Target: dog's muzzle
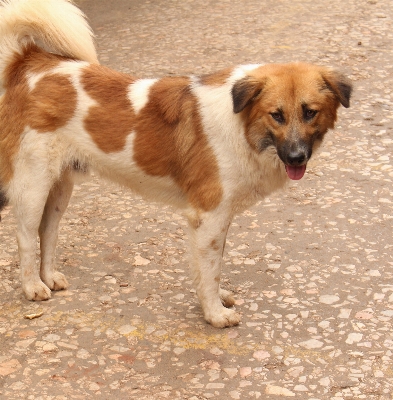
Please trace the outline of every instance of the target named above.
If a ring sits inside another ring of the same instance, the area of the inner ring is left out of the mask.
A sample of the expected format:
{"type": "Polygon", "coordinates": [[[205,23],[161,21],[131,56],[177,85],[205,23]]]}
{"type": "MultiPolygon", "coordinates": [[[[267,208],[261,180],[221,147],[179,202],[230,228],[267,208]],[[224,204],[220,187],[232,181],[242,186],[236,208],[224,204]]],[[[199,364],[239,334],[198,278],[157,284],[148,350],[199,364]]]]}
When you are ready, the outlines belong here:
{"type": "Polygon", "coordinates": [[[302,178],[306,170],[306,166],[308,161],[311,156],[311,151],[305,142],[301,142],[291,143],[287,142],[282,146],[278,150],[278,155],[285,165],[286,171],[289,178],[293,180],[298,180],[302,178]]]}

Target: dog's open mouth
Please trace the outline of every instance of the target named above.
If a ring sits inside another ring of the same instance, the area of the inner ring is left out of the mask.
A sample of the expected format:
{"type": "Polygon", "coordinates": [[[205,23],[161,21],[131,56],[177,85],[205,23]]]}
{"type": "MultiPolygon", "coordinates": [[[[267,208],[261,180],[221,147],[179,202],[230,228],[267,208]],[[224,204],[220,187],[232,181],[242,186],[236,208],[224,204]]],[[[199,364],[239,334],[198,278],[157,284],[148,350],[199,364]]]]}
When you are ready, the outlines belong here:
{"type": "Polygon", "coordinates": [[[306,165],[297,166],[293,166],[285,165],[285,167],[288,177],[292,180],[299,180],[304,176],[306,169],[306,165]]]}

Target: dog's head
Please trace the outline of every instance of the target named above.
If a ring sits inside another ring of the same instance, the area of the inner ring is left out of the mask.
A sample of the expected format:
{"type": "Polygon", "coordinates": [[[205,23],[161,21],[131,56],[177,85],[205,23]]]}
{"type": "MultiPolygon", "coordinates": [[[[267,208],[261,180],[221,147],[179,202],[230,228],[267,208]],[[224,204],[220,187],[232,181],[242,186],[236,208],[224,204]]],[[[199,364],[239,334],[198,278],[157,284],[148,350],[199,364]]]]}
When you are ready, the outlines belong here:
{"type": "Polygon", "coordinates": [[[334,70],[309,64],[295,63],[297,64],[269,65],[261,66],[249,71],[245,77],[237,81],[232,88],[233,108],[235,113],[242,113],[245,124],[245,132],[248,143],[256,152],[260,153],[271,147],[275,148],[278,156],[284,164],[289,178],[297,180],[302,178],[305,172],[307,163],[313,152],[320,144],[327,130],[333,128],[337,117],[337,109],[340,104],[347,108],[349,104],[352,88],[350,80],[334,70]]]}

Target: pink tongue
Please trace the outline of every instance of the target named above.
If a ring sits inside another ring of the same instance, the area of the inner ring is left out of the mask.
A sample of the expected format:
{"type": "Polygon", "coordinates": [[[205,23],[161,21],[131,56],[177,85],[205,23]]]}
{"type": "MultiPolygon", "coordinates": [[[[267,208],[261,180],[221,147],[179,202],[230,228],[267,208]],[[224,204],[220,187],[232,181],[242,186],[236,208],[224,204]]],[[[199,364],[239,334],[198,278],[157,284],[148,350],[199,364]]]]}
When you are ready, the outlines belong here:
{"type": "Polygon", "coordinates": [[[288,177],[292,180],[299,180],[304,176],[306,169],[306,165],[298,166],[289,166],[287,165],[285,166],[288,177]]]}

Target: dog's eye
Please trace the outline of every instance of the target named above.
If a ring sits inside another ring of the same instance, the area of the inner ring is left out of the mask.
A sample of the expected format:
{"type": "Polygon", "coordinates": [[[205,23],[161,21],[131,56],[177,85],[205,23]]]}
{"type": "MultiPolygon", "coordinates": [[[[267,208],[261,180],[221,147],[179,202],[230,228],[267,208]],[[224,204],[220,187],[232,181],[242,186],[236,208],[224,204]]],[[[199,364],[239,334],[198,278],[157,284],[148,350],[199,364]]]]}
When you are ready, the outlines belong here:
{"type": "Polygon", "coordinates": [[[314,118],[318,112],[317,110],[307,109],[305,109],[304,112],[304,119],[306,120],[310,120],[314,118]]]}
{"type": "Polygon", "coordinates": [[[279,112],[274,112],[270,113],[270,114],[275,121],[281,124],[283,124],[285,121],[285,119],[282,113],[283,112],[277,111],[279,112]]]}

